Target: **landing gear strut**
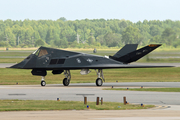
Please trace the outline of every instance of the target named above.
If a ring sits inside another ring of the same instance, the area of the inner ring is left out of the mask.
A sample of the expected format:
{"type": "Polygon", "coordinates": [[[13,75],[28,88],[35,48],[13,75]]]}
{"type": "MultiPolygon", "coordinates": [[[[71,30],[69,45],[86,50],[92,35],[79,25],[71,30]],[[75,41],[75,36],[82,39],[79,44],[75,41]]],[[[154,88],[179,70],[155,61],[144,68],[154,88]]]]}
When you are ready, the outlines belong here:
{"type": "Polygon", "coordinates": [[[46,84],[45,80],[45,76],[42,76],[41,82],[41,86],[45,86],[46,84]]]}
{"type": "Polygon", "coordinates": [[[96,80],[96,84],[97,86],[102,86],[103,83],[103,81],[105,82],[104,75],[103,75],[103,70],[102,69],[98,69],[98,71],[95,70],[97,72],[97,76],[98,76],[96,80]],[[103,78],[101,79],[101,78],[103,78]],[[102,79],[103,79],[103,80],[102,79]]]}
{"type": "Polygon", "coordinates": [[[68,86],[70,82],[71,78],[70,70],[64,70],[65,79],[64,77],[63,82],[64,87],[65,86],[68,86]]]}

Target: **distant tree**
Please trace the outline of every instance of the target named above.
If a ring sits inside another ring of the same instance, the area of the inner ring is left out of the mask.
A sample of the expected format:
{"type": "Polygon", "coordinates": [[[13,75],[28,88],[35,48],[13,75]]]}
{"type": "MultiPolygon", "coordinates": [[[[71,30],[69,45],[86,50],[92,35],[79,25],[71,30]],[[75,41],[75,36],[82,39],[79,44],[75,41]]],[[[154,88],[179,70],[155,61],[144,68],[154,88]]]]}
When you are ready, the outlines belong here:
{"type": "Polygon", "coordinates": [[[61,20],[65,22],[66,21],[68,20],[64,17],[60,17],[59,20],[61,20]]]}
{"type": "Polygon", "coordinates": [[[155,37],[151,38],[150,43],[157,43],[155,44],[159,43],[162,43],[162,39],[161,36],[157,35],[158,36],[153,36],[155,37]]]}
{"type": "Polygon", "coordinates": [[[172,28],[166,28],[163,32],[161,36],[164,43],[165,43],[170,46],[172,45],[172,44],[176,39],[176,35],[172,28]]]}
{"type": "Polygon", "coordinates": [[[144,20],[143,22],[139,21],[135,23],[128,20],[108,19],[109,20],[101,19],[92,19],[94,20],[89,19],[69,21],[64,17],[62,17],[55,21],[51,20],[30,20],[28,19],[16,21],[10,19],[4,20],[0,20],[0,41],[5,42],[12,47],[18,45],[22,47],[32,47],[35,40],[42,39],[46,44],[54,46],[54,42],[57,41],[60,43],[59,47],[65,47],[69,46],[74,47],[86,47],[86,48],[94,46],[99,46],[99,43],[104,46],[109,46],[109,47],[122,44],[135,43],[148,44],[151,40],[151,42],[162,43],[166,44],[170,46],[177,46],[180,34],[180,21],[164,20],[166,21],[154,20],[144,20]],[[80,42],[79,44],[76,42],[77,34],[81,36],[79,38],[80,42]]]}
{"type": "Polygon", "coordinates": [[[124,28],[128,27],[127,26],[126,20],[125,22],[123,19],[123,21],[119,23],[119,27],[124,28]]]}
{"type": "Polygon", "coordinates": [[[78,46],[78,45],[77,41],[75,41],[71,43],[70,46],[70,47],[74,48],[78,46]]]}
{"type": "Polygon", "coordinates": [[[48,44],[52,41],[50,40],[54,40],[53,31],[52,29],[48,29],[46,36],[46,43],[48,43],[48,44]]]}
{"type": "Polygon", "coordinates": [[[13,35],[12,31],[10,27],[7,27],[4,32],[4,37],[6,40],[7,44],[12,45],[10,46],[15,46],[16,45],[15,38],[16,40],[14,33],[13,35]]]}
{"type": "Polygon", "coordinates": [[[46,45],[45,44],[45,43],[42,39],[38,39],[37,41],[36,39],[35,46],[35,47],[40,46],[46,45]]]}
{"type": "Polygon", "coordinates": [[[121,35],[116,33],[112,33],[111,32],[107,33],[104,37],[105,43],[106,41],[106,46],[110,47],[114,47],[120,45],[121,43],[121,35]]]}
{"type": "Polygon", "coordinates": [[[63,40],[54,40],[54,45],[60,47],[61,45],[61,41],[63,40]]]}
{"type": "Polygon", "coordinates": [[[92,36],[91,35],[88,39],[88,44],[91,45],[95,44],[95,38],[92,36]]]}
{"type": "Polygon", "coordinates": [[[150,27],[150,33],[152,37],[153,35],[153,37],[157,35],[158,35],[162,34],[159,32],[161,32],[159,26],[155,25],[154,25],[150,27]]]}
{"type": "MultiPolygon", "coordinates": [[[[126,44],[135,44],[135,43],[139,44],[141,41],[141,36],[140,32],[138,28],[135,28],[131,26],[128,27],[123,31],[122,36],[122,41],[126,44]]],[[[140,23],[141,22],[137,23],[140,24],[140,23]]]]}
{"type": "Polygon", "coordinates": [[[96,38],[97,42],[98,42],[102,45],[106,45],[106,41],[104,39],[104,35],[100,35],[96,38]]]}
{"type": "Polygon", "coordinates": [[[68,46],[68,42],[66,38],[63,38],[61,41],[61,47],[63,48],[67,48],[68,46]]]}
{"type": "Polygon", "coordinates": [[[180,39],[176,39],[173,43],[173,45],[176,49],[179,45],[180,47],[180,39]]]}
{"type": "Polygon", "coordinates": [[[67,48],[68,47],[68,43],[65,37],[64,39],[54,40],[54,45],[62,48],[67,48]]]}
{"type": "Polygon", "coordinates": [[[0,43],[0,47],[7,47],[8,46],[6,42],[2,41],[0,43]]]}

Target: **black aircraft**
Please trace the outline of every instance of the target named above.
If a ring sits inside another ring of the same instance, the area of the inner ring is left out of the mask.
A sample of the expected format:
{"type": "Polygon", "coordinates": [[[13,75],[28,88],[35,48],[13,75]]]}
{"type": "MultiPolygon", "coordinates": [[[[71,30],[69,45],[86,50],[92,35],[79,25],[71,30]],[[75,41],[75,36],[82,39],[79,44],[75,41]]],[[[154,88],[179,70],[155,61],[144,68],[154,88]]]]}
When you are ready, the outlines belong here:
{"type": "Polygon", "coordinates": [[[47,70],[52,70],[52,74],[60,74],[64,72],[65,77],[63,80],[63,84],[64,86],[68,86],[70,82],[71,78],[70,70],[74,70],[78,69],[82,70],[79,72],[83,75],[90,73],[89,69],[94,69],[97,73],[96,85],[98,86],[102,86],[103,82],[104,81],[105,81],[103,74],[103,69],[116,68],[140,68],[159,67],[157,66],[149,66],[131,65],[128,63],[134,62],[138,60],[144,56],[160,46],[162,45],[158,44],[151,44],[144,47],[140,49],[136,50],[138,45],[139,44],[127,44],[114,55],[112,56],[104,56],[106,57],[94,55],[82,53],[67,51],[58,49],[43,47],[41,47],[34,52],[21,62],[10,67],[10,68],[27,69],[32,69],[31,74],[32,72],[32,75],[42,76],[41,85],[42,86],[46,86],[45,77],[47,74],[47,70]]]}

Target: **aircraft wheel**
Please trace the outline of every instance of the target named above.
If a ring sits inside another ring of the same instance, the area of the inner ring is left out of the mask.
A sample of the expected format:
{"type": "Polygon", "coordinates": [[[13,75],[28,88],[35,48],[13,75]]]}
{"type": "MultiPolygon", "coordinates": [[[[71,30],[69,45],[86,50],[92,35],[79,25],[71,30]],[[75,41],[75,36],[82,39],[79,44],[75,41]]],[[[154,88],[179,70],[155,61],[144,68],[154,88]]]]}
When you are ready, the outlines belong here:
{"type": "Polygon", "coordinates": [[[41,86],[45,86],[46,84],[46,82],[45,81],[41,81],[41,86]]]}
{"type": "Polygon", "coordinates": [[[103,82],[101,78],[97,78],[96,81],[96,85],[98,86],[102,86],[103,82]]]}
{"type": "Polygon", "coordinates": [[[66,78],[63,79],[63,84],[64,86],[68,86],[69,84],[69,80],[66,78]]]}

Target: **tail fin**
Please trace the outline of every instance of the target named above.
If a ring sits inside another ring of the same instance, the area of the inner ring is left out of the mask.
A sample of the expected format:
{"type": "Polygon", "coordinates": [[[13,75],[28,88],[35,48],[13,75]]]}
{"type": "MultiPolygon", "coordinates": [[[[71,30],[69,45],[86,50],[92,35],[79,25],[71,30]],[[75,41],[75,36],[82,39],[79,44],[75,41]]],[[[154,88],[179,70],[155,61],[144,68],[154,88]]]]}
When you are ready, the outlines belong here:
{"type": "Polygon", "coordinates": [[[126,44],[123,48],[118,51],[114,56],[108,56],[113,59],[121,57],[136,50],[138,45],[139,44],[126,44]]]}
{"type": "Polygon", "coordinates": [[[160,46],[162,45],[160,44],[151,44],[149,45],[144,47],[140,49],[132,51],[133,52],[126,52],[126,54],[122,55],[124,56],[117,54],[117,53],[121,51],[121,50],[117,52],[114,56],[109,56],[110,58],[124,63],[129,63],[134,62],[138,60],[149,53],[154,50],[160,46]]]}

